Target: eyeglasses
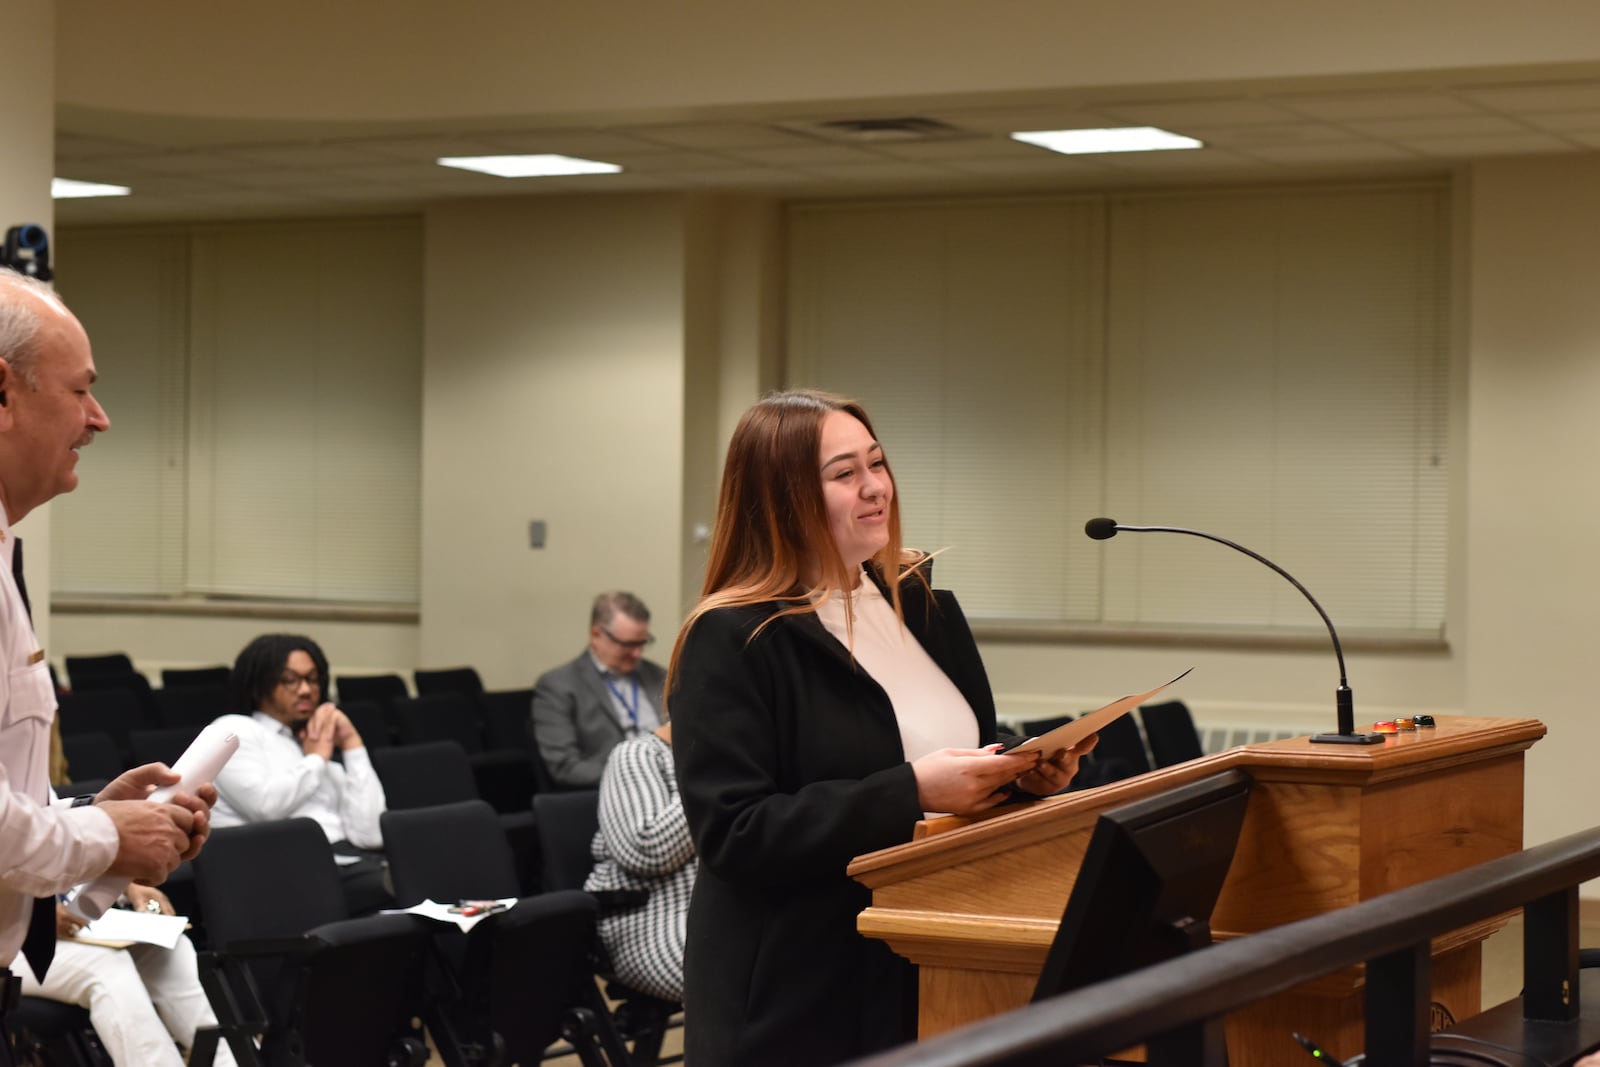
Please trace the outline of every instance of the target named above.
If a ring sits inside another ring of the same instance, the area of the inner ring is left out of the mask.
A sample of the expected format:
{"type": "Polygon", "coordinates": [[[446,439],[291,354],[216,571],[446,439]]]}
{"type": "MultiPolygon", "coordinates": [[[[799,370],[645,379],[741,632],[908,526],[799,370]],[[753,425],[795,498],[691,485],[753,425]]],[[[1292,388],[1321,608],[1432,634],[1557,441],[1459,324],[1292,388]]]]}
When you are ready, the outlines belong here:
{"type": "Polygon", "coordinates": [[[600,631],[611,641],[623,649],[632,650],[641,650],[654,643],[656,639],[653,634],[639,640],[625,641],[620,639],[613,634],[605,626],[599,626],[600,631]]]}
{"type": "Polygon", "coordinates": [[[291,671],[285,671],[279,676],[278,683],[281,687],[297,690],[303,682],[313,689],[320,689],[320,677],[315,673],[302,675],[291,671]]]}

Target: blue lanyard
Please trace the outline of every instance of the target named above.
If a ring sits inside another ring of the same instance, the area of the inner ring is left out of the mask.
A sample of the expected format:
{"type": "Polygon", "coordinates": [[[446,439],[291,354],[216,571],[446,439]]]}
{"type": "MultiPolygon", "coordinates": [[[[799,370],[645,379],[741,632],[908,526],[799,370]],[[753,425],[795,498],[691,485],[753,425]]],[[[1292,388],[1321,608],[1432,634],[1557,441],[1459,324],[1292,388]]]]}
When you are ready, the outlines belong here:
{"type": "Polygon", "coordinates": [[[637,675],[633,675],[630,679],[632,683],[630,697],[624,697],[623,693],[614,685],[609,677],[603,677],[606,686],[628,714],[630,722],[630,732],[637,734],[638,728],[639,684],[637,675]]]}

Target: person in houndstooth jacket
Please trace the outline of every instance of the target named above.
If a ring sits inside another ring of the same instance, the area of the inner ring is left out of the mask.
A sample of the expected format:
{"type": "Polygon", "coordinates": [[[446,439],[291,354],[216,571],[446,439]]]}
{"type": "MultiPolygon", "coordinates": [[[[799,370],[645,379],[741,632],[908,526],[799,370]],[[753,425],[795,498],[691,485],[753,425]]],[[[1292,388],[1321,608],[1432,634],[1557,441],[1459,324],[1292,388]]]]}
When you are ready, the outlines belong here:
{"type": "Polygon", "coordinates": [[[669,722],[651,733],[623,740],[610,752],[600,785],[599,828],[590,848],[596,863],[584,887],[586,891],[645,890],[649,896],[643,905],[601,919],[600,933],[619,979],[637,990],[672,1001],[682,1001],[686,920],[697,866],[675,776],[669,722]]]}

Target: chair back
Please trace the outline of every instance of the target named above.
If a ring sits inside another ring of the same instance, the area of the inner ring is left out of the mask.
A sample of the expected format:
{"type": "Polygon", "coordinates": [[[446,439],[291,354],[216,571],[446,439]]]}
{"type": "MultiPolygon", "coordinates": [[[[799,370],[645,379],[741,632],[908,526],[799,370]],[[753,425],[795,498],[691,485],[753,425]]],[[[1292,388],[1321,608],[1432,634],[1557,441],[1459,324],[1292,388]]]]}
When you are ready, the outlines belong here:
{"type": "Polygon", "coordinates": [[[364,676],[337,676],[336,690],[339,702],[360,700],[374,702],[385,708],[395,699],[409,696],[404,679],[399,674],[387,674],[364,676]]]}
{"type": "Polygon", "coordinates": [[[498,899],[522,895],[499,815],[483,800],[469,800],[445,805],[386,811],[381,817],[381,825],[397,902],[406,907],[426,899],[444,902],[471,899],[498,899]]]}
{"type": "Polygon", "coordinates": [[[531,752],[535,749],[531,731],[531,708],[533,689],[521,689],[485,692],[480,698],[486,745],[492,749],[520,749],[531,752]]]}
{"type": "Polygon", "coordinates": [[[183,753],[199,734],[203,727],[189,726],[180,726],[157,729],[131,731],[129,736],[130,752],[133,767],[153,762],[161,762],[171,766],[183,753]]]}
{"type": "Polygon", "coordinates": [[[438,741],[422,744],[394,746],[372,750],[370,754],[374,768],[384,788],[387,808],[393,810],[421,807],[478,799],[471,766],[463,749],[454,741],[438,741]]]}
{"type": "Polygon", "coordinates": [[[1028,737],[1037,737],[1072,721],[1073,715],[1063,715],[1041,719],[1024,721],[1019,724],[1022,735],[1028,737]]]}
{"type": "Polygon", "coordinates": [[[183,669],[161,669],[161,687],[171,689],[176,688],[197,687],[219,688],[225,691],[229,684],[231,671],[228,666],[220,665],[210,667],[183,669]]]}
{"type": "Polygon", "coordinates": [[[151,694],[160,726],[169,728],[190,727],[198,729],[231,710],[228,691],[224,686],[198,684],[161,688],[151,694]]]}
{"type": "Polygon", "coordinates": [[[58,715],[63,736],[87,732],[100,732],[110,735],[120,752],[127,753],[131,730],[148,728],[152,725],[138,696],[128,690],[109,689],[67,692],[60,697],[58,715]]]}
{"type": "Polygon", "coordinates": [[[210,945],[224,949],[235,940],[298,936],[318,926],[348,917],[331,846],[319,824],[307,817],[215,829],[194,861],[196,886],[210,945]]]}
{"type": "Polygon", "coordinates": [[[484,750],[482,722],[476,698],[456,692],[438,692],[429,695],[395,699],[392,705],[394,717],[403,744],[448,740],[455,741],[470,755],[484,750]]]}
{"type": "Polygon", "coordinates": [[[1105,784],[1110,781],[1146,773],[1153,768],[1136,720],[1131,715],[1123,715],[1111,721],[1099,731],[1099,740],[1089,759],[1100,768],[1117,767],[1115,776],[1103,776],[1094,784],[1105,784]]]}
{"type": "Polygon", "coordinates": [[[1156,767],[1167,767],[1203,756],[1203,749],[1189,709],[1181,700],[1141,707],[1139,713],[1156,767]]]}
{"type": "Polygon", "coordinates": [[[63,732],[61,739],[68,774],[81,778],[114,778],[133,765],[109,733],[102,731],[63,732]]]}
{"type": "Polygon", "coordinates": [[[390,727],[390,721],[379,704],[373,701],[353,700],[339,705],[361,737],[364,745],[369,749],[388,747],[395,742],[390,727]]]}
{"type": "Polygon", "coordinates": [[[144,677],[135,670],[130,657],[125,653],[114,653],[84,656],[65,656],[64,661],[70,686],[74,689],[121,687],[118,683],[132,676],[144,677]]]}
{"type": "Polygon", "coordinates": [[[576,791],[534,794],[533,803],[540,845],[542,884],[546,890],[581,889],[593,866],[591,843],[598,829],[598,790],[574,790],[576,791]]]}
{"type": "Polygon", "coordinates": [[[485,691],[479,673],[473,668],[468,666],[447,669],[415,670],[413,675],[418,695],[449,692],[473,697],[485,691]]]}

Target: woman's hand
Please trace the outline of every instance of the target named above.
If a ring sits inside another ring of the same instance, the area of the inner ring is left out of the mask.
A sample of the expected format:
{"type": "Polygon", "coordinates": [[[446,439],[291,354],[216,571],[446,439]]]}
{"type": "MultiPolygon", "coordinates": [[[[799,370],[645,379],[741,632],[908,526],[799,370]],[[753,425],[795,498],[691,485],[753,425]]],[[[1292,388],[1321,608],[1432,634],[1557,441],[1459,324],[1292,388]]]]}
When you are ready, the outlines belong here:
{"type": "Polygon", "coordinates": [[[971,814],[990,809],[1007,798],[1003,788],[1035,767],[1039,760],[1038,752],[1001,754],[992,746],[984,749],[942,749],[928,754],[911,763],[918,785],[918,802],[924,811],[971,814]]]}
{"type": "Polygon", "coordinates": [[[126,893],[133,910],[168,915],[176,914],[169,898],[161,890],[131,882],[127,888],[126,893]]]}
{"type": "Polygon", "coordinates": [[[1098,734],[1093,734],[1069,749],[1058,750],[1047,759],[1041,759],[1037,765],[1017,779],[1017,785],[1026,792],[1042,796],[1052,795],[1066,789],[1078,771],[1081,758],[1093,749],[1098,744],[1098,734]]]}

